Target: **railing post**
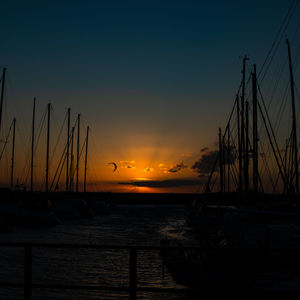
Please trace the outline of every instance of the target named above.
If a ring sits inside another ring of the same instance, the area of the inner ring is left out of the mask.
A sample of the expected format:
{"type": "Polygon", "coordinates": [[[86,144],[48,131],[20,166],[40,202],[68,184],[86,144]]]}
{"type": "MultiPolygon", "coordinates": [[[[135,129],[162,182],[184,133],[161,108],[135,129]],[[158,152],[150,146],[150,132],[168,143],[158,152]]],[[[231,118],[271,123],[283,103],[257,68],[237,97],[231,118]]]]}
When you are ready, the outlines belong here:
{"type": "Polygon", "coordinates": [[[26,245],[24,251],[25,249],[24,260],[25,258],[24,267],[24,300],[31,300],[32,284],[32,246],[30,245],[26,245]]]}
{"type": "Polygon", "coordinates": [[[130,279],[129,277],[130,282],[129,283],[129,287],[130,291],[129,292],[129,296],[130,300],[136,300],[137,286],[137,249],[135,248],[131,248],[130,251],[129,263],[130,265],[129,273],[130,279]]]}

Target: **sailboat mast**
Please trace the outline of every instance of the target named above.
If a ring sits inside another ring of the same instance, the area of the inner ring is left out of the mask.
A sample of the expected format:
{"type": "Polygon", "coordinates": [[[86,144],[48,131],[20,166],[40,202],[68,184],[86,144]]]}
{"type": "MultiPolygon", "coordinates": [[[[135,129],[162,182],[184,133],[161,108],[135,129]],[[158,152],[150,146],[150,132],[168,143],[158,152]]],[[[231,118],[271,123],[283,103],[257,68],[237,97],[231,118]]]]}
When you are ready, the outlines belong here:
{"type": "Polygon", "coordinates": [[[227,141],[227,179],[228,187],[227,185],[228,191],[229,194],[230,190],[230,171],[231,155],[230,138],[230,121],[228,124],[227,141]]]}
{"type": "Polygon", "coordinates": [[[0,108],[0,133],[1,133],[2,117],[3,106],[4,100],[4,96],[5,84],[6,72],[6,68],[3,68],[2,81],[1,91],[0,108]]]}
{"type": "Polygon", "coordinates": [[[74,174],[74,156],[73,152],[74,146],[74,132],[75,128],[73,127],[72,126],[71,141],[71,156],[70,154],[71,158],[70,171],[70,184],[69,191],[73,192],[73,188],[74,174]]]}
{"type": "Polygon", "coordinates": [[[48,114],[47,131],[47,139],[46,156],[46,180],[45,191],[48,192],[49,174],[49,155],[50,137],[50,115],[51,105],[52,104],[48,103],[48,114]]]}
{"type": "Polygon", "coordinates": [[[33,183],[34,165],[34,149],[35,131],[35,110],[36,98],[34,98],[33,101],[33,107],[32,124],[32,133],[31,150],[31,172],[30,187],[30,191],[33,192],[33,183]]]}
{"type": "Polygon", "coordinates": [[[67,143],[66,160],[66,192],[68,192],[69,188],[69,157],[70,139],[70,113],[71,109],[69,108],[68,107],[67,116],[68,120],[67,121],[67,143]]]}
{"type": "Polygon", "coordinates": [[[253,113],[253,121],[252,119],[253,127],[253,138],[252,136],[253,142],[253,190],[254,192],[258,192],[258,138],[257,117],[257,83],[256,70],[256,66],[255,63],[253,67],[252,80],[252,87],[253,107],[252,109],[253,113]]]}
{"type": "Polygon", "coordinates": [[[292,121],[293,141],[294,158],[295,174],[295,182],[296,194],[298,197],[299,193],[299,184],[298,163],[298,151],[297,146],[298,148],[297,137],[296,117],[295,106],[294,83],[291,54],[290,45],[288,39],[286,41],[288,49],[289,68],[290,74],[290,86],[291,90],[292,106],[292,121]]]}
{"type": "Polygon", "coordinates": [[[219,156],[220,172],[220,192],[224,192],[224,180],[223,157],[223,152],[222,137],[221,128],[219,128],[219,156]]]}
{"type": "Polygon", "coordinates": [[[249,190],[249,103],[250,102],[246,101],[245,110],[245,150],[245,188],[245,192],[248,192],[249,190]]]}
{"type": "Polygon", "coordinates": [[[85,158],[85,162],[84,177],[84,192],[86,192],[86,183],[87,171],[87,167],[88,151],[88,146],[89,130],[89,126],[87,126],[86,141],[86,145],[85,158]]]}
{"type": "Polygon", "coordinates": [[[79,154],[80,150],[80,114],[78,114],[77,133],[77,159],[76,164],[77,162],[76,167],[76,192],[78,192],[79,182],[79,160],[80,152],[79,154]]]}
{"type": "Polygon", "coordinates": [[[12,145],[12,149],[11,166],[11,174],[10,183],[10,187],[11,191],[13,189],[14,175],[14,168],[15,152],[15,132],[16,118],[14,118],[13,121],[13,132],[12,145]]]}
{"type": "Polygon", "coordinates": [[[246,166],[246,156],[245,149],[246,151],[245,140],[245,84],[246,64],[247,59],[248,61],[248,56],[244,56],[243,60],[242,79],[242,85],[241,104],[241,150],[243,165],[244,189],[242,190],[246,191],[247,187],[246,186],[247,182],[246,181],[247,176],[246,171],[247,173],[246,166]]]}
{"type": "Polygon", "coordinates": [[[240,121],[240,107],[239,96],[237,93],[236,97],[237,111],[237,122],[238,140],[238,149],[239,167],[239,175],[238,173],[239,179],[239,186],[238,188],[240,192],[243,190],[242,172],[242,152],[241,139],[241,135],[240,130],[241,132],[240,121]]]}

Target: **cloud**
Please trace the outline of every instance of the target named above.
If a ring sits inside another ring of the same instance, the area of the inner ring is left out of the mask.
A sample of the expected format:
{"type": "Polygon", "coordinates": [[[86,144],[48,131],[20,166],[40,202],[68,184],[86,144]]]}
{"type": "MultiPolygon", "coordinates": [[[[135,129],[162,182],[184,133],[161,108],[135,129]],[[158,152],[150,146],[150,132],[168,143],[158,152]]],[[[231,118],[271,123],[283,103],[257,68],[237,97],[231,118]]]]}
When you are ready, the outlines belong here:
{"type": "MultiPolygon", "coordinates": [[[[219,151],[215,150],[209,150],[209,148],[204,148],[199,151],[202,153],[202,156],[195,162],[191,168],[196,171],[200,175],[198,176],[206,175],[210,173],[211,173],[215,163],[218,158],[219,154],[219,151]]],[[[226,164],[230,164],[230,165],[235,163],[236,157],[235,148],[233,147],[229,147],[225,146],[224,153],[224,163],[226,164]]],[[[215,171],[219,168],[219,164],[216,165],[216,169],[215,171]]]]}
{"type": "Polygon", "coordinates": [[[119,163],[121,166],[121,168],[130,169],[136,169],[135,164],[136,162],[133,160],[129,161],[120,161],[119,163]]]}
{"type": "Polygon", "coordinates": [[[168,170],[169,173],[174,173],[178,172],[183,169],[188,167],[186,165],[185,166],[183,162],[179,163],[181,164],[177,164],[168,170]]]}
{"type": "Polygon", "coordinates": [[[175,179],[173,180],[163,180],[159,181],[151,180],[135,181],[129,182],[119,182],[119,184],[124,185],[130,185],[140,187],[153,187],[151,188],[170,187],[189,186],[198,185],[204,183],[198,180],[180,179],[175,179]]]}
{"type": "Polygon", "coordinates": [[[215,162],[218,156],[218,151],[207,151],[206,153],[202,154],[201,158],[195,162],[193,166],[191,168],[196,171],[199,175],[208,174],[211,172],[215,162]]]}
{"type": "Polygon", "coordinates": [[[206,151],[210,148],[207,147],[205,147],[201,149],[200,150],[201,153],[206,151]]]}
{"type": "Polygon", "coordinates": [[[133,164],[137,163],[133,160],[129,161],[122,161],[118,162],[121,164],[126,164],[124,165],[129,164],[133,164]]]}

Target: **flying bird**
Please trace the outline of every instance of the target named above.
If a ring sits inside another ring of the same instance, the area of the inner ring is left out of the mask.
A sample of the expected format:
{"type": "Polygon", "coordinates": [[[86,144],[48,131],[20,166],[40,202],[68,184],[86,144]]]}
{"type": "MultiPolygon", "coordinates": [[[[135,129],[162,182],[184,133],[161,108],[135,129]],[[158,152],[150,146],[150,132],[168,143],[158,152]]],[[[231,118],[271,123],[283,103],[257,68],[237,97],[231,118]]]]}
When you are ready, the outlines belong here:
{"type": "Polygon", "coordinates": [[[112,164],[114,167],[113,173],[114,172],[117,170],[117,164],[113,162],[109,162],[108,164],[112,164]]]}

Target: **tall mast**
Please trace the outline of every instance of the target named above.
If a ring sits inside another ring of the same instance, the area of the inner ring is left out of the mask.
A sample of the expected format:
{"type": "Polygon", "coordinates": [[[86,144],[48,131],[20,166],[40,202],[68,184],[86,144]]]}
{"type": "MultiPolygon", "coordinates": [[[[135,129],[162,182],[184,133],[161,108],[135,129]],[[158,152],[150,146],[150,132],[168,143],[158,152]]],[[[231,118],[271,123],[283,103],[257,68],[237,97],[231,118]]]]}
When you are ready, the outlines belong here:
{"type": "Polygon", "coordinates": [[[33,101],[33,107],[32,124],[32,133],[31,150],[31,172],[30,187],[30,191],[33,192],[33,183],[34,165],[34,149],[35,131],[35,110],[36,98],[34,98],[33,101]]]}
{"type": "Polygon", "coordinates": [[[227,141],[227,173],[228,193],[230,192],[230,170],[231,156],[230,139],[230,121],[228,124],[227,141]]]}
{"type": "Polygon", "coordinates": [[[253,67],[252,80],[252,88],[253,106],[252,111],[253,109],[253,121],[252,119],[253,127],[253,177],[253,190],[254,192],[258,192],[258,142],[257,111],[257,83],[256,70],[256,66],[255,63],[253,67]]]}
{"type": "Polygon", "coordinates": [[[79,160],[80,152],[79,154],[80,150],[80,114],[78,114],[77,133],[77,159],[76,164],[77,162],[76,169],[76,192],[78,192],[79,180],[79,160]]]}
{"type": "Polygon", "coordinates": [[[12,149],[11,166],[11,174],[10,183],[10,187],[11,191],[13,189],[14,173],[14,162],[15,156],[14,158],[15,154],[15,132],[16,118],[14,118],[13,121],[13,134],[12,145],[12,149]]]}
{"type": "Polygon", "coordinates": [[[224,180],[223,182],[224,177],[223,160],[223,150],[222,139],[221,128],[219,128],[219,156],[220,172],[220,192],[224,192],[224,180]]]}
{"type": "Polygon", "coordinates": [[[6,72],[6,68],[3,68],[2,81],[1,93],[0,106],[0,133],[1,133],[2,117],[3,106],[4,100],[4,96],[5,84],[6,72]]]}
{"type": "Polygon", "coordinates": [[[71,156],[70,154],[71,158],[70,171],[70,184],[69,191],[73,192],[74,173],[74,156],[73,152],[74,146],[74,132],[75,128],[73,127],[72,126],[71,141],[71,156]]]}
{"type": "Polygon", "coordinates": [[[66,160],[66,192],[68,192],[69,188],[69,156],[70,138],[70,113],[71,109],[69,107],[67,113],[68,117],[67,124],[67,143],[66,160]]]}
{"type": "Polygon", "coordinates": [[[47,132],[47,140],[46,157],[46,180],[45,191],[48,192],[48,188],[49,174],[49,155],[50,137],[50,115],[51,105],[52,104],[48,103],[48,115],[47,132]]]}
{"type": "Polygon", "coordinates": [[[293,141],[294,158],[295,174],[295,182],[296,194],[298,197],[299,193],[299,184],[298,163],[298,151],[297,146],[298,148],[297,137],[296,120],[295,103],[294,86],[294,82],[292,64],[291,54],[290,45],[288,39],[286,41],[288,49],[289,66],[290,74],[290,86],[291,90],[292,106],[292,121],[293,141]]]}
{"type": "Polygon", "coordinates": [[[86,184],[87,170],[87,166],[88,150],[88,146],[89,130],[89,126],[87,126],[86,140],[86,144],[85,159],[85,163],[84,178],[84,192],[86,192],[86,184]]]}
{"type": "Polygon", "coordinates": [[[247,176],[246,173],[247,172],[246,167],[245,142],[245,80],[246,66],[247,56],[244,56],[243,60],[242,79],[242,85],[241,104],[241,151],[243,164],[244,178],[244,189],[245,191],[246,181],[247,180],[245,180],[247,176]]]}
{"type": "Polygon", "coordinates": [[[237,93],[236,97],[237,109],[237,122],[238,140],[238,146],[239,170],[239,175],[238,173],[239,179],[239,186],[238,188],[240,192],[243,190],[242,172],[242,153],[241,138],[240,129],[241,131],[240,124],[240,109],[239,96],[237,93]]]}
{"type": "Polygon", "coordinates": [[[249,190],[249,105],[248,101],[246,101],[245,112],[245,125],[246,123],[245,130],[245,180],[244,178],[245,184],[245,192],[248,192],[249,190]]]}

